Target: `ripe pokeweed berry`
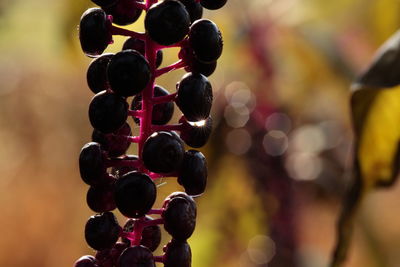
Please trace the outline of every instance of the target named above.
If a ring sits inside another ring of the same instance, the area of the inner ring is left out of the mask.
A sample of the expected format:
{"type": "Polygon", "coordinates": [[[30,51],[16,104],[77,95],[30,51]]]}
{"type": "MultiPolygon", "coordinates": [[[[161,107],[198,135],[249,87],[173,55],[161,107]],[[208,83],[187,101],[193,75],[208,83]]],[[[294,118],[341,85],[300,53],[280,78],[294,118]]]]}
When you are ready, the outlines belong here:
{"type": "Polygon", "coordinates": [[[97,142],[101,145],[102,149],[107,152],[110,157],[116,157],[125,154],[129,147],[131,143],[127,137],[132,134],[131,128],[128,123],[125,122],[122,127],[113,133],[109,134],[105,134],[98,130],[94,129],[92,135],[92,141],[97,142]]]}
{"type": "Polygon", "coordinates": [[[112,212],[106,212],[99,215],[95,215],[90,217],[86,224],[85,229],[85,238],[89,246],[96,250],[101,250],[105,249],[110,248],[115,244],[118,239],[121,230],[116,218],[112,212]]]}
{"type": "Polygon", "coordinates": [[[191,251],[189,244],[185,241],[181,241],[173,239],[165,246],[164,251],[165,249],[165,254],[164,267],[191,267],[191,260],[192,256],[191,251]]]}
{"type": "Polygon", "coordinates": [[[178,1],[174,0],[165,0],[153,5],[148,11],[145,18],[145,28],[151,39],[159,44],[164,45],[171,45],[180,41],[186,36],[189,31],[190,17],[184,5],[178,1]]]}
{"type": "Polygon", "coordinates": [[[198,73],[202,74],[207,77],[214,73],[215,70],[217,65],[217,61],[206,63],[199,61],[195,56],[192,48],[188,47],[182,47],[178,55],[180,59],[181,59],[185,62],[186,66],[185,67],[185,71],[189,72],[198,73]]]}
{"type": "Polygon", "coordinates": [[[192,147],[197,148],[204,146],[207,142],[211,133],[212,129],[212,120],[210,116],[205,120],[194,122],[190,122],[185,119],[185,117],[183,117],[178,121],[182,123],[182,129],[180,135],[181,139],[188,145],[192,147]]]}
{"type": "Polygon", "coordinates": [[[113,23],[114,23],[118,25],[127,25],[131,24],[137,20],[140,16],[142,12],[142,10],[138,8],[135,7],[135,2],[141,2],[143,1],[133,0],[119,0],[113,4],[106,7],[103,7],[106,13],[113,16],[113,23]]]}
{"type": "Polygon", "coordinates": [[[143,148],[143,161],[146,168],[153,172],[160,173],[168,173],[176,171],[180,168],[184,153],[184,147],[183,143],[177,135],[170,132],[161,131],[153,133],[146,141],[143,148]]]}
{"type": "MultiPolygon", "coordinates": [[[[129,172],[136,171],[137,171],[137,167],[130,165],[126,165],[124,166],[115,166],[111,168],[111,174],[116,176],[117,178],[121,177],[127,173],[129,172]]],[[[124,155],[124,156],[116,158],[113,158],[114,161],[137,161],[139,158],[135,155],[124,155]]]]}
{"type": "Polygon", "coordinates": [[[97,261],[101,267],[112,267],[117,266],[118,260],[119,257],[124,250],[129,247],[129,245],[125,243],[121,242],[117,242],[111,249],[105,249],[97,252],[95,256],[95,257],[97,261]]]}
{"type": "MultiPolygon", "coordinates": [[[[157,104],[153,106],[152,115],[152,124],[159,125],[163,125],[169,122],[171,119],[173,115],[174,111],[174,104],[171,102],[167,102],[163,103],[157,104]]],[[[131,105],[131,109],[134,110],[141,110],[142,106],[141,102],[142,100],[142,96],[140,95],[136,95],[133,99],[131,105]]],[[[154,89],[154,96],[157,97],[165,96],[169,94],[169,92],[165,89],[160,86],[155,86],[154,89]]],[[[134,118],[134,120],[138,125],[141,121],[137,118],[134,118]]]]}
{"type": "Polygon", "coordinates": [[[112,36],[110,31],[111,23],[108,19],[106,13],[102,9],[98,8],[90,8],[84,12],[81,18],[79,28],[79,37],[81,46],[86,55],[91,56],[96,56],[101,54],[112,40],[112,36]]]}
{"type": "Polygon", "coordinates": [[[97,260],[92,256],[90,255],[86,255],[81,257],[74,263],[74,267],[101,267],[98,264],[97,260]]]}
{"type": "Polygon", "coordinates": [[[197,73],[189,73],[184,75],[182,79],[177,86],[177,94],[176,103],[179,108],[182,112],[188,121],[192,121],[194,122],[203,120],[208,118],[210,113],[213,98],[212,89],[211,85],[208,80],[204,75],[197,73]]]}
{"type": "MultiPolygon", "coordinates": [[[[160,226],[156,225],[145,226],[142,232],[142,237],[140,243],[140,245],[147,247],[151,252],[155,251],[158,247],[161,241],[161,231],[160,226]]],[[[138,223],[138,220],[134,219],[128,219],[123,228],[124,232],[132,232],[136,223],[138,223]]],[[[153,218],[147,215],[145,217],[145,221],[147,222],[153,220],[153,218]]],[[[129,244],[131,244],[130,243],[129,239],[123,237],[123,241],[129,244]]]]}
{"type": "Polygon", "coordinates": [[[119,259],[118,266],[121,267],[155,267],[155,263],[151,251],[147,248],[143,246],[135,246],[127,248],[123,251],[119,259]]]}
{"type": "Polygon", "coordinates": [[[178,183],[182,185],[185,189],[186,193],[190,195],[199,195],[203,193],[206,187],[208,174],[206,158],[204,156],[200,151],[190,150],[185,153],[181,169],[178,178],[178,183]]]}
{"type": "Polygon", "coordinates": [[[137,51],[128,49],[129,50],[124,50],[115,54],[113,58],[109,62],[107,70],[107,75],[110,85],[112,89],[115,93],[125,97],[131,96],[135,95],[139,93],[146,87],[149,82],[151,77],[150,68],[148,63],[146,59],[137,51]]]}
{"type": "Polygon", "coordinates": [[[222,53],[223,45],[222,36],[220,31],[215,23],[206,19],[198,20],[191,25],[189,33],[189,43],[192,48],[197,59],[202,62],[209,63],[216,61],[220,57],[222,53]]]}
{"type": "Polygon", "coordinates": [[[90,187],[87,193],[87,198],[86,196],[87,203],[90,209],[96,212],[103,212],[115,210],[116,206],[114,199],[115,181],[115,179],[109,182],[109,183],[90,187]]]}
{"type": "Polygon", "coordinates": [[[82,179],[86,184],[91,185],[98,185],[103,183],[108,180],[105,178],[107,177],[106,170],[105,161],[105,157],[101,148],[100,144],[95,142],[92,142],[85,144],[81,150],[79,158],[79,164],[80,174],[82,179]]]}
{"type": "MultiPolygon", "coordinates": [[[[141,55],[145,56],[145,43],[144,41],[137,38],[131,37],[124,42],[123,47],[122,49],[125,50],[130,49],[138,51],[141,55]]],[[[158,67],[161,65],[163,58],[163,54],[162,50],[158,50],[156,56],[156,67],[158,67]]]]}
{"type": "Polygon", "coordinates": [[[128,115],[128,104],[124,98],[111,92],[107,91],[102,91],[93,97],[89,106],[89,119],[93,127],[94,128],[106,134],[114,132],[124,125],[128,115]]]}
{"type": "Polygon", "coordinates": [[[121,213],[127,217],[132,218],[138,218],[143,216],[150,210],[154,203],[156,198],[156,187],[154,183],[148,175],[138,172],[129,172],[121,177],[117,180],[116,185],[114,196],[117,207],[121,213]]]}
{"type": "Polygon", "coordinates": [[[219,9],[225,5],[227,1],[228,0],[200,0],[200,4],[205,8],[210,10],[214,10],[219,9]]]}
{"type": "Polygon", "coordinates": [[[203,9],[202,5],[195,0],[177,0],[179,1],[184,5],[186,9],[189,14],[191,23],[201,18],[203,14],[203,9]]]}
{"type": "Polygon", "coordinates": [[[197,212],[195,203],[192,199],[191,201],[187,198],[179,197],[175,197],[168,202],[162,215],[164,222],[164,227],[167,232],[172,235],[174,239],[183,241],[189,238],[192,234],[195,228],[196,222],[196,218],[197,212]]]}
{"type": "Polygon", "coordinates": [[[110,60],[113,56],[115,54],[108,53],[104,54],[97,58],[92,61],[89,66],[87,72],[87,81],[88,85],[92,92],[96,94],[104,90],[105,90],[109,89],[109,85],[106,74],[107,66],[110,60]]]}

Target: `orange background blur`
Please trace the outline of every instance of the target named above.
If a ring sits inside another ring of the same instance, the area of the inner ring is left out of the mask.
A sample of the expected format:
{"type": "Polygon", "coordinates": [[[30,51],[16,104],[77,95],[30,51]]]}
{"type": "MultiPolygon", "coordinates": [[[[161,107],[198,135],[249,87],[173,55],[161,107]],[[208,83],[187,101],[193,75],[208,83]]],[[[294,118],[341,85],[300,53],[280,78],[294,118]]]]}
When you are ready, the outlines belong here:
{"type": "MultiPolygon", "coordinates": [[[[334,240],[334,226],[343,193],[350,178],[352,133],[349,121],[349,85],[356,74],[367,65],[376,48],[400,27],[400,2],[392,0],[342,0],[332,1],[310,0],[230,0],[222,10],[204,12],[204,17],[212,19],[220,27],[224,37],[224,51],[215,74],[210,77],[214,92],[214,133],[208,145],[202,149],[209,163],[209,180],[206,192],[198,201],[198,216],[196,232],[189,240],[193,255],[193,267],[224,267],[293,266],[318,267],[327,265],[334,240]]],[[[80,179],[77,163],[80,149],[90,138],[92,130],[86,115],[92,94],[86,84],[86,70],[90,60],[80,51],[77,28],[81,14],[93,4],[87,0],[34,0],[18,1],[2,0],[0,6],[0,267],[71,267],[78,257],[94,253],[85,243],[83,231],[87,218],[93,214],[85,203],[87,187],[80,179]]],[[[391,189],[372,194],[364,201],[356,220],[356,229],[347,267],[400,267],[400,216],[396,209],[400,200],[399,185],[391,189]]],[[[172,177],[160,182],[157,205],[173,190],[182,190],[172,177]]],[[[184,71],[177,71],[159,79],[159,83],[172,92],[184,71]]],[[[178,50],[172,48],[165,54],[164,66],[175,61],[178,50]]],[[[107,51],[119,51],[125,38],[116,37],[115,42],[107,51]]],[[[143,16],[130,28],[143,31],[143,16]]],[[[163,232],[164,245],[170,236],[163,232]]],[[[116,210],[121,225],[125,221],[116,210]]],[[[131,145],[130,153],[135,153],[135,146],[131,145]]],[[[176,108],[175,122],[180,115],[176,108]]]]}

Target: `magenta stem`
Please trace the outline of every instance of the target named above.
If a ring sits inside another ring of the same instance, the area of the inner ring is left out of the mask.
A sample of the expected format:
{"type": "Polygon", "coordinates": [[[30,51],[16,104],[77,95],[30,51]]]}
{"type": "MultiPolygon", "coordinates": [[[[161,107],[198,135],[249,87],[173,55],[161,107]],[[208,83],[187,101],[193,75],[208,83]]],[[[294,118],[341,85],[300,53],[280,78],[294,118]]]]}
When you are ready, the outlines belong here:
{"type": "Polygon", "coordinates": [[[153,215],[161,215],[164,211],[164,209],[152,209],[146,214],[153,215]]]}
{"type": "Polygon", "coordinates": [[[139,136],[128,136],[127,138],[129,142],[134,143],[139,143],[141,141],[139,136]]]}
{"type": "Polygon", "coordinates": [[[183,126],[184,125],[180,123],[180,124],[163,125],[154,125],[152,126],[152,130],[156,132],[159,131],[181,131],[183,126]]]}
{"type": "Polygon", "coordinates": [[[144,114],[143,113],[141,110],[128,110],[128,114],[129,116],[140,117],[144,114]]]}
{"type": "Polygon", "coordinates": [[[153,258],[155,262],[164,263],[165,259],[164,255],[162,256],[153,256],[153,258]]]}
{"type": "Polygon", "coordinates": [[[183,39],[183,40],[174,44],[166,46],[164,45],[157,44],[156,49],[159,50],[169,48],[180,47],[184,47],[188,43],[188,39],[183,39]]]}
{"type": "Polygon", "coordinates": [[[176,70],[182,68],[186,66],[185,62],[182,60],[180,60],[166,67],[156,70],[155,74],[157,78],[158,77],[171,71],[176,70]]]}
{"type": "Polygon", "coordinates": [[[134,225],[132,233],[133,234],[133,238],[131,241],[131,246],[136,246],[140,245],[141,240],[142,236],[142,233],[145,226],[144,225],[144,217],[138,218],[134,225]]]}
{"type": "Polygon", "coordinates": [[[152,102],[154,105],[157,104],[165,103],[173,101],[175,101],[175,99],[177,95],[177,93],[173,93],[165,96],[156,97],[152,98],[152,102]]]}
{"type": "Polygon", "coordinates": [[[111,27],[111,34],[113,35],[117,35],[128,36],[133,37],[138,39],[143,40],[146,38],[146,34],[144,33],[140,33],[133,31],[117,27],[113,25],[111,27]]]}

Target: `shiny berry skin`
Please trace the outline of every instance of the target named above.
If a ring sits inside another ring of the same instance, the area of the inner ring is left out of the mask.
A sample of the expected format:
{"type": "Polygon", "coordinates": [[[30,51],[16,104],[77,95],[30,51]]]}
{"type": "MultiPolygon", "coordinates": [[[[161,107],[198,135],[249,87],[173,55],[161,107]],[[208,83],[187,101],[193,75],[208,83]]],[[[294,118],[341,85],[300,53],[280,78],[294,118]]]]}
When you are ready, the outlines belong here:
{"type": "Polygon", "coordinates": [[[196,217],[197,213],[196,206],[194,201],[192,202],[186,198],[180,197],[175,197],[168,202],[162,215],[162,217],[164,220],[164,227],[167,232],[172,235],[174,239],[183,241],[189,238],[192,234],[195,228],[196,222],[196,217]]]}
{"type": "Polygon", "coordinates": [[[101,7],[107,7],[113,5],[119,1],[117,0],[90,0],[94,3],[101,7]]]}
{"type": "Polygon", "coordinates": [[[92,137],[92,141],[100,143],[103,150],[107,152],[109,157],[116,157],[125,154],[129,147],[131,143],[126,136],[130,136],[132,133],[131,129],[128,123],[125,122],[122,127],[113,133],[105,134],[95,129],[93,130],[92,137]]]}
{"type": "Polygon", "coordinates": [[[115,4],[105,7],[103,7],[104,9],[107,14],[112,15],[113,19],[113,23],[117,24],[118,25],[128,25],[134,23],[140,16],[142,12],[142,10],[137,8],[135,8],[134,2],[141,2],[143,1],[127,0],[118,0],[115,4]]]}
{"type": "Polygon", "coordinates": [[[114,199],[115,179],[106,184],[94,186],[91,186],[88,191],[86,197],[87,203],[90,209],[98,213],[115,210],[116,206],[114,199]]]}
{"type": "Polygon", "coordinates": [[[181,241],[173,239],[164,247],[165,252],[165,256],[164,267],[191,267],[191,260],[192,256],[191,251],[189,244],[185,241],[181,241]]]}
{"type": "Polygon", "coordinates": [[[147,248],[143,246],[135,246],[127,248],[123,251],[119,259],[118,266],[119,267],[155,267],[155,263],[151,251],[147,248]]]}
{"type": "Polygon", "coordinates": [[[156,198],[156,187],[154,183],[150,177],[145,174],[137,172],[129,172],[118,179],[115,190],[114,196],[117,207],[122,214],[127,217],[132,218],[138,218],[143,216],[150,210],[154,203],[156,198]]]}
{"type": "Polygon", "coordinates": [[[173,199],[179,197],[184,198],[188,200],[188,203],[192,203],[194,206],[195,209],[195,203],[192,197],[187,194],[188,193],[182,192],[177,191],[172,193],[164,200],[162,208],[165,209],[169,202],[173,199]]]}
{"type": "Polygon", "coordinates": [[[96,250],[101,250],[105,249],[110,248],[115,244],[118,239],[121,230],[116,218],[113,213],[109,212],[105,212],[104,214],[91,216],[87,222],[85,228],[85,238],[89,246],[96,250]]]}
{"type": "Polygon", "coordinates": [[[119,256],[120,256],[123,251],[127,248],[128,248],[128,244],[120,242],[118,242],[110,249],[106,249],[99,251],[96,253],[95,257],[97,261],[101,267],[112,267],[117,266],[119,256]]]}
{"type": "Polygon", "coordinates": [[[194,122],[203,120],[208,118],[210,113],[213,98],[212,89],[211,85],[208,80],[204,75],[197,73],[189,73],[184,76],[177,86],[177,94],[176,103],[179,108],[182,112],[188,121],[194,122]]]}
{"type": "Polygon", "coordinates": [[[177,135],[170,132],[161,131],[153,133],[146,141],[143,148],[143,162],[147,169],[153,172],[160,173],[168,173],[176,171],[180,168],[183,158],[184,152],[185,152],[183,143],[177,135]]]}
{"type": "Polygon", "coordinates": [[[223,47],[223,43],[221,33],[215,23],[206,19],[202,19],[198,20],[191,25],[189,33],[189,41],[190,45],[193,50],[196,57],[199,61],[206,63],[210,63],[215,61],[221,56],[223,47]]]}
{"type": "Polygon", "coordinates": [[[87,81],[88,85],[92,92],[96,94],[104,90],[105,90],[109,89],[109,85],[106,74],[107,66],[110,60],[113,56],[115,54],[107,53],[109,54],[104,54],[97,58],[92,61],[89,66],[87,72],[87,81]]]}
{"type": "Polygon", "coordinates": [[[183,116],[179,122],[182,123],[182,129],[180,134],[180,138],[188,145],[192,147],[197,148],[204,146],[207,142],[211,133],[212,129],[212,120],[210,116],[205,120],[200,121],[196,122],[188,122],[183,116]]]}
{"type": "Polygon", "coordinates": [[[99,267],[99,266],[96,260],[93,256],[89,255],[85,255],[87,256],[83,256],[77,260],[74,264],[74,267],[99,267]]]}
{"type": "MultiPolygon", "coordinates": [[[[152,115],[152,124],[159,125],[163,125],[169,122],[171,119],[173,115],[174,111],[174,106],[173,102],[167,102],[165,103],[157,104],[153,106],[152,115]]],[[[141,110],[142,106],[141,103],[142,99],[141,95],[136,95],[132,101],[131,105],[131,109],[134,110],[141,110]]],[[[165,96],[169,94],[169,92],[165,89],[160,86],[155,86],[154,89],[154,96],[156,97],[165,96]]],[[[138,125],[141,121],[137,118],[134,118],[134,120],[138,125]]]]}
{"type": "Polygon", "coordinates": [[[180,2],[184,5],[186,9],[189,14],[191,23],[201,18],[203,13],[203,8],[200,3],[199,3],[194,0],[177,0],[180,2]]]}
{"type": "MultiPolygon", "coordinates": [[[[140,54],[144,56],[145,54],[145,42],[142,40],[132,37],[130,37],[124,42],[123,47],[122,49],[125,50],[130,49],[138,51],[140,54]]],[[[156,56],[156,68],[157,68],[161,65],[163,58],[163,54],[162,50],[158,50],[156,56]]]]}
{"type": "Polygon", "coordinates": [[[184,5],[178,1],[174,0],[165,0],[153,5],[148,11],[145,18],[145,28],[151,39],[159,44],[164,45],[171,45],[180,41],[186,36],[189,31],[190,17],[184,5]]]}
{"type": "Polygon", "coordinates": [[[102,91],[93,97],[89,106],[89,119],[93,128],[98,130],[105,134],[114,132],[124,125],[126,121],[128,114],[128,104],[124,98],[111,92],[106,91],[102,91]]]}
{"type": "MultiPolygon", "coordinates": [[[[152,226],[147,226],[143,229],[142,233],[142,237],[140,243],[140,245],[147,247],[151,252],[155,251],[158,247],[161,241],[161,230],[159,226],[157,225],[150,225],[152,226]]],[[[137,220],[132,219],[128,219],[123,228],[124,232],[132,232],[135,224],[137,220]]],[[[153,220],[153,218],[147,215],[146,214],[145,221],[153,220]]],[[[130,241],[126,238],[124,238],[123,241],[130,244],[130,241]]]]}
{"type": "Polygon", "coordinates": [[[203,7],[210,10],[214,10],[219,9],[225,5],[227,1],[228,0],[201,0],[200,3],[203,7]]]}
{"type": "Polygon", "coordinates": [[[102,9],[98,8],[90,8],[84,12],[81,18],[79,29],[79,36],[80,42],[82,49],[86,55],[91,56],[95,56],[99,55],[106,49],[108,45],[112,40],[112,36],[110,31],[111,23],[108,19],[106,13],[102,9]]]}
{"type": "Polygon", "coordinates": [[[101,184],[105,182],[104,178],[106,175],[105,157],[101,148],[100,144],[93,142],[85,144],[81,150],[79,158],[79,164],[80,174],[82,179],[86,184],[91,185],[97,185],[101,184]]]}
{"type": "Polygon", "coordinates": [[[132,96],[139,93],[146,87],[150,80],[151,76],[150,68],[148,63],[146,59],[137,51],[128,49],[117,53],[114,56],[110,61],[107,71],[107,75],[110,85],[112,89],[115,93],[125,97],[132,96]]]}
{"type": "Polygon", "coordinates": [[[185,153],[184,158],[180,172],[178,178],[178,183],[182,185],[185,189],[185,192],[189,195],[198,195],[202,194],[205,190],[207,182],[207,177],[208,175],[206,158],[204,156],[201,152],[194,150],[190,150],[185,153]]]}

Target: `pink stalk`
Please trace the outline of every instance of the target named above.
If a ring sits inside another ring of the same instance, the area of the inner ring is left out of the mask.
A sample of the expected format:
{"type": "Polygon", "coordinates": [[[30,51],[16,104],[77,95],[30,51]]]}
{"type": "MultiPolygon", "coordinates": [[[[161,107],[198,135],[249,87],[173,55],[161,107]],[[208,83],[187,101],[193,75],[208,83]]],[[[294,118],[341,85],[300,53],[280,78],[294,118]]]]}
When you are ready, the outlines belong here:
{"type": "Polygon", "coordinates": [[[152,209],[146,214],[153,215],[161,215],[164,211],[164,209],[152,209]]]}
{"type": "Polygon", "coordinates": [[[140,33],[133,31],[122,28],[120,28],[116,26],[112,25],[110,30],[112,35],[117,35],[128,36],[133,37],[138,39],[143,40],[146,38],[146,34],[144,33],[140,33]]]}
{"type": "Polygon", "coordinates": [[[155,106],[155,104],[167,103],[168,102],[175,101],[175,99],[177,95],[177,93],[173,93],[165,96],[158,97],[154,97],[152,100],[152,102],[155,106]]]}
{"type": "Polygon", "coordinates": [[[158,77],[164,74],[177,69],[182,68],[186,66],[185,62],[182,60],[180,60],[166,67],[156,70],[155,74],[157,78],[158,77]]]}

